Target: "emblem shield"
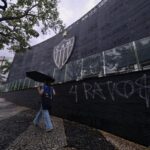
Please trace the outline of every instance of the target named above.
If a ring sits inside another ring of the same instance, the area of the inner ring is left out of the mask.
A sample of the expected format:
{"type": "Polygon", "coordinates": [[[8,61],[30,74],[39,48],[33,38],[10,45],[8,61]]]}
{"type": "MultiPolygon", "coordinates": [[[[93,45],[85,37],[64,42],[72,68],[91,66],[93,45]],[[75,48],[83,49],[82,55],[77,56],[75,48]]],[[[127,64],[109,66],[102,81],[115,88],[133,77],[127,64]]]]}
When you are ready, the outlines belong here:
{"type": "Polygon", "coordinates": [[[56,65],[59,69],[61,69],[67,61],[69,58],[72,52],[75,40],[75,37],[74,37],[67,39],[63,39],[58,45],[54,47],[53,54],[53,58],[56,65]]]}

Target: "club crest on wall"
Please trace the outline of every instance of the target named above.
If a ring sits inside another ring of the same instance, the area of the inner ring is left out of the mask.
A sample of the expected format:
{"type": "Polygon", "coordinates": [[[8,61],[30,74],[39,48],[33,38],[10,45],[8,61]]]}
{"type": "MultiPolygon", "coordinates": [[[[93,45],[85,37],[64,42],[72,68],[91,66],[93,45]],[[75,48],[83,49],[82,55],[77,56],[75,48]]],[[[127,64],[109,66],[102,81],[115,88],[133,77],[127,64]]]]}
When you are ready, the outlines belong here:
{"type": "Polygon", "coordinates": [[[60,70],[64,65],[65,65],[71,54],[72,53],[75,40],[75,37],[74,37],[67,39],[63,39],[58,45],[54,47],[53,54],[53,58],[56,65],[60,70]]]}

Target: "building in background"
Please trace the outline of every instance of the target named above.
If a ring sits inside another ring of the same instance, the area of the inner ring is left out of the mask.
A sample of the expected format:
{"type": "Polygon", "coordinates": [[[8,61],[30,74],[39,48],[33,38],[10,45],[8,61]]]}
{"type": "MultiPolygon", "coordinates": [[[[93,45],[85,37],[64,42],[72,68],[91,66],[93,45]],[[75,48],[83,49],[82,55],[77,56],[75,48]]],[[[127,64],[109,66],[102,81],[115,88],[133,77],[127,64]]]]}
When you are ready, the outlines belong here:
{"type": "Polygon", "coordinates": [[[36,91],[34,89],[35,82],[26,77],[26,71],[39,71],[52,76],[55,78],[54,86],[58,94],[55,96],[55,100],[52,102],[54,106],[53,114],[58,116],[87,124],[110,132],[133,141],[149,146],[150,144],[150,87],[150,29],[150,1],[146,0],[102,0],[99,4],[77,21],[67,28],[61,33],[45,41],[34,46],[29,50],[24,53],[16,53],[8,78],[7,83],[1,90],[6,98],[18,104],[30,107],[35,108],[38,97],[36,91]]]}
{"type": "Polygon", "coordinates": [[[8,80],[8,82],[19,82],[25,79],[25,71],[36,70],[43,72],[52,76],[56,79],[56,83],[64,83],[71,80],[81,80],[88,77],[97,76],[106,76],[112,74],[116,74],[140,70],[149,68],[150,58],[149,48],[150,46],[150,15],[149,11],[150,7],[150,2],[146,0],[137,1],[137,0],[130,1],[130,0],[121,1],[117,0],[102,0],[99,4],[86,14],[80,19],[67,28],[64,32],[57,35],[43,42],[32,47],[32,49],[23,54],[16,54],[14,61],[8,80]]]}

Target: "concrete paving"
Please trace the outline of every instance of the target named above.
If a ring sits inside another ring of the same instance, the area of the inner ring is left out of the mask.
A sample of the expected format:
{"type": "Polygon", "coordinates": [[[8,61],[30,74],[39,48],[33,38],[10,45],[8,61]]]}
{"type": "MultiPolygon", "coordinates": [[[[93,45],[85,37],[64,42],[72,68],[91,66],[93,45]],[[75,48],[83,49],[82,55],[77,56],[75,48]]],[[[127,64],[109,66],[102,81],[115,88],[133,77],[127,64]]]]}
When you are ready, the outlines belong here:
{"type": "Polygon", "coordinates": [[[44,125],[42,121],[39,127],[35,127],[32,123],[32,121],[35,115],[35,111],[27,108],[18,106],[9,102],[7,102],[3,99],[0,99],[0,150],[144,150],[149,149],[145,147],[118,137],[103,131],[88,127],[88,126],[73,122],[53,116],[52,117],[53,122],[54,126],[54,130],[50,132],[45,132],[44,125]]]}
{"type": "Polygon", "coordinates": [[[20,112],[26,110],[28,109],[25,107],[21,107],[14,104],[10,102],[6,101],[5,100],[4,98],[0,98],[0,120],[2,120],[6,118],[8,118],[15,115],[20,112]]]}

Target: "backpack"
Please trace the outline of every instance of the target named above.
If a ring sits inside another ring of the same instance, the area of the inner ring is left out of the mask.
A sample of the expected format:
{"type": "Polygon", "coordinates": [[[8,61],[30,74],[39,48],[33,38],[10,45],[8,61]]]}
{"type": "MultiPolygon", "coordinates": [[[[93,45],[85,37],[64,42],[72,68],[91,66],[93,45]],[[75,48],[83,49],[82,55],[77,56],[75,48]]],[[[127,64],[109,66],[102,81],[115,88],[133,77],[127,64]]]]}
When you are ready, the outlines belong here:
{"type": "Polygon", "coordinates": [[[44,96],[48,98],[52,99],[52,88],[46,85],[44,85],[44,96]]]}

